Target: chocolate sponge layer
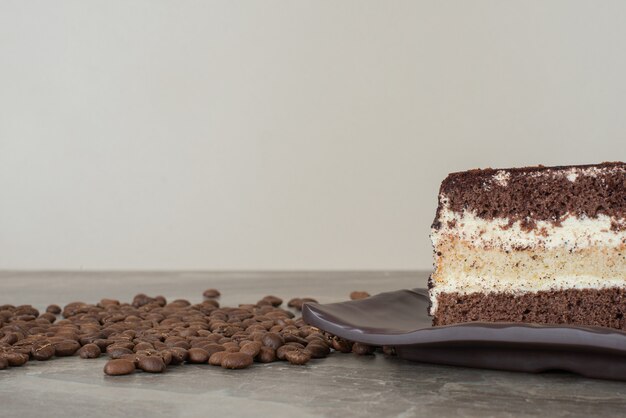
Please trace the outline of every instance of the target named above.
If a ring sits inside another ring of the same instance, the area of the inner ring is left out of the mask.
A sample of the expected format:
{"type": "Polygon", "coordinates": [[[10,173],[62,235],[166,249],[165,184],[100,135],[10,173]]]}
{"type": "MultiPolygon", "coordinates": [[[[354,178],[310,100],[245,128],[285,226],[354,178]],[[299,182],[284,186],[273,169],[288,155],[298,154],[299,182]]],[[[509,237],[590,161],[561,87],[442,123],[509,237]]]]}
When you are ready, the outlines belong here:
{"type": "MultiPolygon", "coordinates": [[[[511,222],[520,221],[526,229],[532,229],[538,220],[558,223],[566,215],[584,216],[594,218],[601,214],[620,219],[626,218],[626,164],[619,162],[580,166],[542,167],[543,166],[498,170],[492,169],[474,170],[450,174],[441,185],[440,196],[445,195],[452,211],[461,212],[465,209],[474,212],[479,217],[489,220],[495,218],[508,218],[511,222]],[[570,181],[565,174],[573,170],[594,169],[595,175],[577,175],[575,181],[570,181]],[[508,173],[506,182],[493,181],[493,176],[500,172],[508,173]]],[[[439,229],[439,214],[442,208],[441,200],[432,228],[439,229]]],[[[624,228],[624,224],[616,223],[614,229],[624,228]]]]}
{"type": "Polygon", "coordinates": [[[600,326],[626,330],[626,288],[606,288],[604,289],[568,289],[553,291],[541,291],[516,295],[508,293],[472,293],[468,294],[450,293],[442,293],[437,296],[438,306],[432,325],[446,325],[465,322],[517,322],[547,324],[573,324],[587,326],[600,326]]]}

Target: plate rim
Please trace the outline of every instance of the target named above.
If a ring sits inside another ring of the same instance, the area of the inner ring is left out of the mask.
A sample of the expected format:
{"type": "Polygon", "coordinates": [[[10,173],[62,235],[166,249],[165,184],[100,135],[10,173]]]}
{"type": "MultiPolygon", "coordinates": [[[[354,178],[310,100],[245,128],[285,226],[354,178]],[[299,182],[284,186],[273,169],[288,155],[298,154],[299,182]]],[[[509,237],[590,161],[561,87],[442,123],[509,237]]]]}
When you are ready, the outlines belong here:
{"type": "Polygon", "coordinates": [[[337,302],[326,304],[308,302],[303,305],[302,316],[305,322],[332,334],[352,341],[375,345],[404,346],[430,346],[440,344],[446,345],[462,343],[468,345],[508,345],[513,344],[531,347],[550,347],[561,350],[606,351],[626,355],[626,331],[602,327],[556,324],[547,324],[504,322],[472,322],[422,328],[402,333],[377,333],[361,329],[326,311],[325,307],[341,304],[358,304],[381,295],[396,297],[407,293],[428,302],[427,290],[422,288],[415,289],[400,289],[371,296],[366,299],[337,302]]]}

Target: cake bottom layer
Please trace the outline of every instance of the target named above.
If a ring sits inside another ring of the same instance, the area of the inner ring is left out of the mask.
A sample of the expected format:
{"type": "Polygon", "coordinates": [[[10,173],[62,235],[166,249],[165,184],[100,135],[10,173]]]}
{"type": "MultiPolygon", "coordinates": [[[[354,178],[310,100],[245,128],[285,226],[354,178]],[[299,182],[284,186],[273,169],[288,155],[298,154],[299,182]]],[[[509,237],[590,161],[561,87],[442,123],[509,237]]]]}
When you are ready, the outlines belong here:
{"type": "Polygon", "coordinates": [[[446,325],[467,322],[517,322],[547,324],[569,324],[607,327],[626,330],[626,288],[614,287],[601,289],[568,289],[521,293],[517,294],[498,292],[461,294],[457,293],[440,293],[437,297],[437,309],[434,316],[433,325],[446,325]]]}

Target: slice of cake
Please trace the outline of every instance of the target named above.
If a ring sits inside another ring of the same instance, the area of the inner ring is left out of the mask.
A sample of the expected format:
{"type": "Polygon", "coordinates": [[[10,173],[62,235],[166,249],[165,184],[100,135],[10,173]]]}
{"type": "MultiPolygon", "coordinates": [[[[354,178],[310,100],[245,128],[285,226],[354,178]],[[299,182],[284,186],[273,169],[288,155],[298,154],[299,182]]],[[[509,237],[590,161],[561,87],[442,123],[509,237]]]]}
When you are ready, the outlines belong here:
{"type": "Polygon", "coordinates": [[[442,183],[439,195],[439,203],[431,235],[435,256],[435,269],[429,281],[431,305],[430,311],[434,325],[444,325],[469,321],[591,325],[626,329],[626,206],[626,163],[604,163],[597,165],[554,167],[533,167],[497,170],[485,169],[450,174],[442,183]]]}

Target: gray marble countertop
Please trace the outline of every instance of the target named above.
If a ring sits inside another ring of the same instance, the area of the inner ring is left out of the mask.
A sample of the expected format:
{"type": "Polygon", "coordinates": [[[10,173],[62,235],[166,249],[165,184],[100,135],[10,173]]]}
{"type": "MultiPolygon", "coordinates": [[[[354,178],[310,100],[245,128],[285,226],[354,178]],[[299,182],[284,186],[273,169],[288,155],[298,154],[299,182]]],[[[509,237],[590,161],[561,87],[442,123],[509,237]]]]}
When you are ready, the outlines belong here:
{"type": "MultiPolygon", "coordinates": [[[[23,367],[0,371],[0,416],[45,416],[127,416],[172,417],[203,416],[253,417],[272,416],[335,416],[339,417],[366,416],[469,416],[473,417],[502,416],[520,417],[531,416],[623,416],[626,410],[626,383],[586,379],[568,373],[524,374],[413,363],[381,355],[360,357],[352,354],[335,353],[325,359],[313,361],[305,366],[291,366],[285,363],[257,364],[247,370],[227,371],[212,366],[194,365],[169,367],[163,375],[139,373],[130,376],[108,377],[101,372],[106,359],[85,360],[65,358],[42,362],[32,361],[23,367]]],[[[323,303],[345,300],[352,290],[365,290],[373,294],[384,291],[424,286],[427,274],[422,272],[221,273],[217,272],[157,273],[138,272],[58,273],[0,272],[0,304],[31,304],[40,309],[51,303],[63,304],[74,301],[96,302],[105,297],[129,301],[138,293],[201,301],[203,289],[217,287],[222,293],[221,304],[225,306],[254,301],[270,293],[285,298],[311,296],[323,303]]]]}

